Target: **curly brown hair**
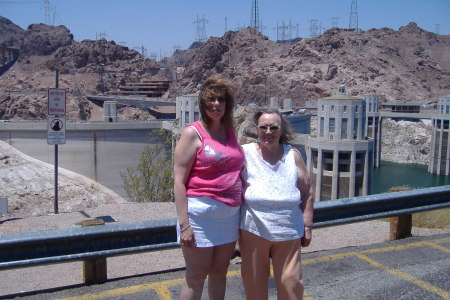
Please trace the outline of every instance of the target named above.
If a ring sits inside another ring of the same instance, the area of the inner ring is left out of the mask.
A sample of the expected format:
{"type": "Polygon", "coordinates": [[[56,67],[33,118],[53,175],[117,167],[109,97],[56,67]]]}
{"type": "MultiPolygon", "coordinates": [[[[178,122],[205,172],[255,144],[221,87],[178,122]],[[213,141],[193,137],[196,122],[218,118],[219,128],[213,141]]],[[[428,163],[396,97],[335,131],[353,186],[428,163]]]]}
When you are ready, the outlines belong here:
{"type": "Polygon", "coordinates": [[[216,97],[225,99],[226,105],[224,116],[222,118],[221,123],[232,128],[233,124],[233,109],[235,104],[234,93],[234,88],[230,81],[222,77],[214,76],[206,79],[201,88],[199,95],[199,109],[201,114],[201,118],[206,124],[210,124],[210,120],[206,112],[207,99],[211,97],[216,97]]]}

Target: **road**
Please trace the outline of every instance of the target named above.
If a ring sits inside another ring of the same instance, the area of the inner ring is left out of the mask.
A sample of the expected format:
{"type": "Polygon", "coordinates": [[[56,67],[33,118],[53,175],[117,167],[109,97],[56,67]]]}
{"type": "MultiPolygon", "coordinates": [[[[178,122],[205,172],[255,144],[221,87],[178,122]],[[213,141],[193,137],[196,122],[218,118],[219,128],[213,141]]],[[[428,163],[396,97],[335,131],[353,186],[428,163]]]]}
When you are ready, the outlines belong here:
{"type": "MultiPolygon", "coordinates": [[[[349,247],[333,250],[311,252],[302,254],[304,280],[306,289],[305,300],[350,299],[450,299],[450,234],[441,234],[424,237],[417,237],[365,246],[349,247]]],[[[103,284],[86,286],[82,285],[68,286],[50,290],[39,291],[32,294],[12,295],[2,298],[39,299],[82,300],[105,299],[109,300],[118,299],[157,299],[166,300],[179,298],[180,288],[184,274],[184,269],[175,269],[166,271],[110,280],[103,284]]],[[[239,271],[240,263],[240,258],[233,260],[228,273],[227,292],[226,299],[245,299],[239,271]]],[[[269,279],[270,290],[269,299],[276,299],[273,277],[269,279]]],[[[203,299],[207,299],[205,292],[203,299]]]]}

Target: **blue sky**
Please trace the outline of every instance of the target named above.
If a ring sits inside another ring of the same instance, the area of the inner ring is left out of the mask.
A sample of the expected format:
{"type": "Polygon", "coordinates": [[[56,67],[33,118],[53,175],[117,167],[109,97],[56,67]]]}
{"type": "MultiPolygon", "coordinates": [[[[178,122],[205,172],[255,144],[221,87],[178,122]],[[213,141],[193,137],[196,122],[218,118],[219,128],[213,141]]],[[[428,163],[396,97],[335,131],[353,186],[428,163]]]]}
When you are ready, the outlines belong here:
{"type": "MultiPolygon", "coordinates": [[[[48,0],[51,8],[46,15],[43,0],[0,0],[0,15],[9,19],[14,23],[25,29],[31,24],[48,22],[52,25],[64,25],[70,30],[76,40],[95,39],[101,36],[131,48],[144,48],[148,56],[167,56],[172,54],[175,47],[186,50],[196,38],[196,23],[197,18],[206,20],[205,31],[207,36],[223,36],[225,29],[232,30],[247,27],[250,23],[252,0],[225,0],[221,1],[209,0],[129,0],[125,1],[111,0],[48,0]]],[[[349,27],[352,0],[258,0],[259,13],[263,26],[263,33],[273,40],[277,39],[276,26],[289,25],[293,26],[292,37],[310,37],[311,20],[317,20],[323,31],[331,27],[334,21],[341,29],[349,27]]],[[[446,35],[450,34],[450,0],[357,0],[358,27],[364,30],[387,27],[395,30],[414,21],[424,30],[446,35]]]]}

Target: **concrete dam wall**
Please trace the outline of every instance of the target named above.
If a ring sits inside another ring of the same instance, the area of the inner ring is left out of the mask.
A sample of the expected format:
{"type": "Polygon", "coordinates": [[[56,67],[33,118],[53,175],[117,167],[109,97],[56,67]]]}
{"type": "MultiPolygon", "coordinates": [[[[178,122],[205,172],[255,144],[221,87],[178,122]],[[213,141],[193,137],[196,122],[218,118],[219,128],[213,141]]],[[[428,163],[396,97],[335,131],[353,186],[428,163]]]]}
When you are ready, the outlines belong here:
{"type": "MultiPolygon", "coordinates": [[[[150,143],[156,144],[160,141],[154,139],[150,140],[153,131],[164,128],[171,129],[170,122],[154,121],[150,122],[134,122],[106,123],[102,122],[78,123],[66,123],[66,143],[58,145],[58,166],[80,174],[90,178],[109,188],[126,199],[128,198],[123,188],[123,181],[120,176],[128,168],[135,168],[138,164],[145,147],[150,143]]],[[[55,165],[55,145],[47,145],[47,121],[39,122],[22,122],[0,123],[0,139],[27,155],[50,164],[55,165]]]]}

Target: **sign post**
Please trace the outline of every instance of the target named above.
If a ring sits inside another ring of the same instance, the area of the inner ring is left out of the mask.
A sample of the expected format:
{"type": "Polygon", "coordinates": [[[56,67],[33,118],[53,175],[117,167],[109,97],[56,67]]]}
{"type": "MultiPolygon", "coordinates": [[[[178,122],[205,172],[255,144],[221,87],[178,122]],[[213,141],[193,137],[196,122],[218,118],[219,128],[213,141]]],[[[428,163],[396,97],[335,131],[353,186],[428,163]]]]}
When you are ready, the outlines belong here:
{"type": "Polygon", "coordinates": [[[64,117],[66,112],[66,89],[58,89],[59,72],[55,70],[55,88],[48,90],[48,125],[47,127],[48,131],[47,144],[55,146],[55,186],[54,209],[54,213],[58,215],[58,144],[65,144],[66,121],[64,117]]]}

